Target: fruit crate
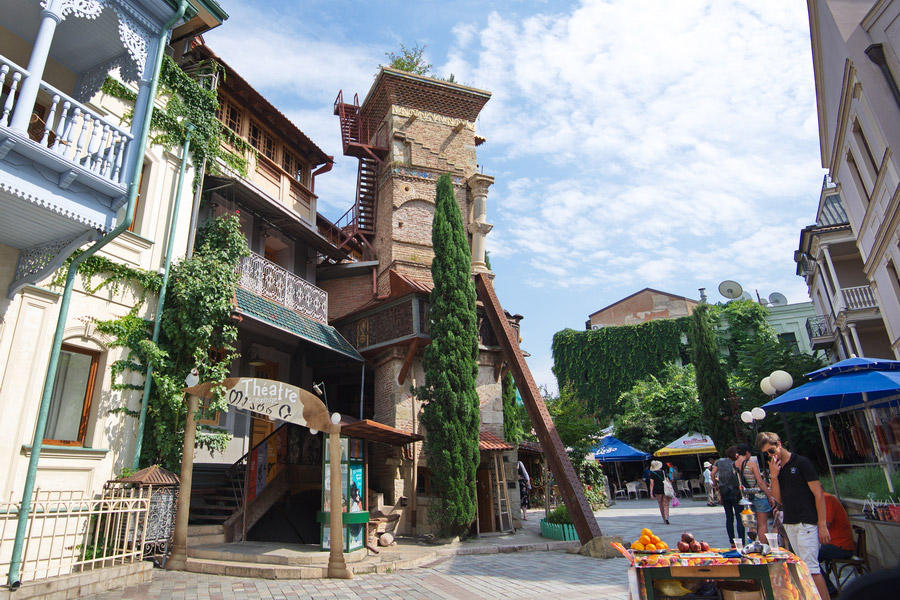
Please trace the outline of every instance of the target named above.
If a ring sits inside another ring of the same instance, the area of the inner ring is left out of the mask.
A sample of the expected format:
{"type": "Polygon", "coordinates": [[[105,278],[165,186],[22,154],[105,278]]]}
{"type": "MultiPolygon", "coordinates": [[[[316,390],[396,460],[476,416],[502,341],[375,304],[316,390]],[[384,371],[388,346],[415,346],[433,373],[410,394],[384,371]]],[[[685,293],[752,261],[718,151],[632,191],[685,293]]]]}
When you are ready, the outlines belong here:
{"type": "Polygon", "coordinates": [[[540,523],[541,533],[542,537],[558,540],[571,541],[578,541],[578,536],[573,524],[562,524],[548,523],[545,519],[541,519],[540,523]]]}

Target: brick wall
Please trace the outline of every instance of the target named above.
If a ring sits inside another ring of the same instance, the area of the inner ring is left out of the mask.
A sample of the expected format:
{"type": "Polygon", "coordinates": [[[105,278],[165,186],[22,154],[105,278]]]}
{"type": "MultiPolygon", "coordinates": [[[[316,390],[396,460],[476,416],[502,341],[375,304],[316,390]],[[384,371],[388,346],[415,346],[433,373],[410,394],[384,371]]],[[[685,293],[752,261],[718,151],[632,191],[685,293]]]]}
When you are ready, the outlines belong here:
{"type": "Polygon", "coordinates": [[[331,322],[355,311],[371,301],[373,297],[371,274],[354,277],[319,281],[316,285],[328,293],[328,320],[331,322]]]}

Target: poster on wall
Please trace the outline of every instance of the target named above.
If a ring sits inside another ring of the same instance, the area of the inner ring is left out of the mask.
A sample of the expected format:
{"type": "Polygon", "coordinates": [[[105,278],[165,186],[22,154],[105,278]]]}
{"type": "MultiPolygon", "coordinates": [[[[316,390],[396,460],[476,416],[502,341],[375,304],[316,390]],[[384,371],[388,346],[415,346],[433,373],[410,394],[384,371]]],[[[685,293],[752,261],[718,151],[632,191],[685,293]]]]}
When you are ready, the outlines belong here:
{"type": "Polygon", "coordinates": [[[266,486],[267,480],[267,464],[269,459],[268,440],[258,444],[256,451],[257,453],[257,461],[255,473],[255,496],[260,495],[266,486]]]}
{"type": "Polygon", "coordinates": [[[359,463],[352,463],[350,466],[349,501],[349,512],[360,512],[365,510],[365,505],[363,500],[364,494],[364,479],[363,464],[359,463]]]}
{"type": "Polygon", "coordinates": [[[349,456],[350,460],[363,460],[363,440],[358,438],[351,438],[349,448],[349,456]]]}
{"type": "Polygon", "coordinates": [[[322,532],[322,536],[321,547],[323,550],[330,549],[330,527],[326,525],[323,525],[322,532]]]}
{"type": "Polygon", "coordinates": [[[252,501],[256,496],[257,492],[256,485],[256,475],[258,467],[258,449],[252,449],[250,456],[249,488],[248,493],[248,501],[252,501]]]}
{"type": "Polygon", "coordinates": [[[278,471],[278,466],[279,448],[281,437],[282,436],[278,435],[271,438],[268,444],[266,471],[266,484],[270,483],[274,478],[278,471]]]}
{"type": "Polygon", "coordinates": [[[341,467],[342,496],[342,505],[341,507],[343,512],[348,512],[349,483],[348,470],[348,464],[342,464],[341,467]]]}
{"type": "Polygon", "coordinates": [[[348,533],[348,551],[356,550],[362,547],[364,540],[363,540],[365,528],[363,524],[351,524],[347,527],[348,533]]]}
{"type": "Polygon", "coordinates": [[[330,461],[326,460],[323,464],[323,512],[330,512],[331,503],[331,496],[330,491],[331,487],[330,468],[330,461]]]}

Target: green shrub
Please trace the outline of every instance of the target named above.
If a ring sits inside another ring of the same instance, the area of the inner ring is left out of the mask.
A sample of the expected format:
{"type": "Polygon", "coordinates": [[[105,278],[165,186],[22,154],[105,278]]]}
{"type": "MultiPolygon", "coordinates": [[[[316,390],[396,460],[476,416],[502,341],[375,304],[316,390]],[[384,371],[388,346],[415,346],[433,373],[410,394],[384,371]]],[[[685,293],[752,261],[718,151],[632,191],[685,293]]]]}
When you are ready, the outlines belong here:
{"type": "Polygon", "coordinates": [[[560,505],[550,513],[546,520],[548,523],[559,524],[574,524],[565,505],[560,505]]]}
{"type": "Polygon", "coordinates": [[[590,506],[592,511],[596,511],[605,508],[609,505],[609,500],[604,487],[596,486],[584,486],[584,492],[585,496],[590,506]]]}
{"type": "MultiPolygon", "coordinates": [[[[875,500],[888,500],[890,495],[883,469],[871,467],[868,468],[858,468],[836,473],[834,483],[828,475],[823,476],[821,480],[824,490],[830,493],[834,493],[835,482],[842,498],[867,499],[871,493],[875,500]]],[[[893,473],[892,478],[893,485],[895,490],[900,490],[900,473],[893,473]]]]}

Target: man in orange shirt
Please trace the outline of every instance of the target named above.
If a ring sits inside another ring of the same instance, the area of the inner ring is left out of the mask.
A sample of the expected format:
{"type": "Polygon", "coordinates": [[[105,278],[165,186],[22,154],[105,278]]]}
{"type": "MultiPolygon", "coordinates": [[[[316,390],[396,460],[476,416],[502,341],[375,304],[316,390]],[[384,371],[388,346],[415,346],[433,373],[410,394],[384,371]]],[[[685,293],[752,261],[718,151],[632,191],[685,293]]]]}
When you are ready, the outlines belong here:
{"type": "MultiPolygon", "coordinates": [[[[852,530],[846,510],[835,496],[829,493],[824,493],[826,509],[826,524],[831,537],[830,543],[821,545],[819,551],[818,558],[819,562],[837,558],[848,558],[853,555],[854,545],[852,530]]],[[[829,592],[833,597],[837,591],[829,576],[825,580],[829,592]]]]}

